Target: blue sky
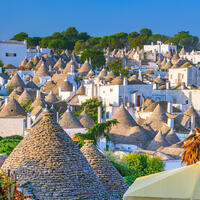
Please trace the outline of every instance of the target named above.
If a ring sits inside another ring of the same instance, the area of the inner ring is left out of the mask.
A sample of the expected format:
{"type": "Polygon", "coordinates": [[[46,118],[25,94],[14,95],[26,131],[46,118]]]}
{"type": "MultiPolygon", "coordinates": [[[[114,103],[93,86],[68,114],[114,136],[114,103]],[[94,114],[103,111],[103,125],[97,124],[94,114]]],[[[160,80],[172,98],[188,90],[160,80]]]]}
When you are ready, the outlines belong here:
{"type": "Polygon", "coordinates": [[[199,11],[200,5],[200,1],[196,0],[133,0],[0,0],[0,39],[9,39],[15,34],[22,31],[27,32],[31,36],[45,36],[50,35],[54,32],[61,31],[70,26],[75,26],[79,31],[88,33],[93,36],[100,36],[112,34],[118,32],[127,32],[138,31],[142,28],[146,27],[152,29],[153,33],[159,33],[171,36],[182,30],[189,30],[192,35],[200,36],[200,16],[199,11]]]}

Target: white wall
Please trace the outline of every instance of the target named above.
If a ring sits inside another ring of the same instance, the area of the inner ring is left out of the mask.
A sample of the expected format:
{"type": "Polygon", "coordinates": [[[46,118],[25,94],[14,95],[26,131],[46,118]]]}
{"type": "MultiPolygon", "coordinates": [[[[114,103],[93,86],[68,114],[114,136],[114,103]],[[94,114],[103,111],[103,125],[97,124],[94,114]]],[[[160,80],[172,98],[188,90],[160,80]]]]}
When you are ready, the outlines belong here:
{"type": "Polygon", "coordinates": [[[15,135],[19,135],[23,136],[24,135],[24,131],[25,119],[23,118],[0,118],[0,136],[4,137],[7,136],[15,135]]]}
{"type": "Polygon", "coordinates": [[[27,48],[27,43],[25,42],[15,41],[9,40],[11,41],[0,41],[0,60],[4,61],[3,62],[3,64],[11,64],[15,66],[16,67],[20,64],[23,59],[27,56],[26,52],[27,48]],[[13,56],[6,56],[7,53],[11,55],[13,56]]]}

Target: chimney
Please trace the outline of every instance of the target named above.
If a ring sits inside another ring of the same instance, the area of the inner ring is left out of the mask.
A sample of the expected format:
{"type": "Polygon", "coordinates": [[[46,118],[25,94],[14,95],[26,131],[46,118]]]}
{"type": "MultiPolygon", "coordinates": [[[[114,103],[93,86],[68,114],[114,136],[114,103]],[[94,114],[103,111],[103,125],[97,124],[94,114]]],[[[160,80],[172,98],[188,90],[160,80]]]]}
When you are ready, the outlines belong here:
{"type": "Polygon", "coordinates": [[[56,112],[56,118],[58,124],[59,121],[59,112],[56,112]]]}
{"type": "Polygon", "coordinates": [[[195,120],[195,115],[192,115],[191,118],[191,129],[193,129],[194,128],[196,123],[195,120]]]}
{"type": "Polygon", "coordinates": [[[5,104],[6,106],[9,102],[9,98],[7,96],[5,99],[5,104]]]}
{"type": "Polygon", "coordinates": [[[183,82],[181,82],[181,89],[184,90],[185,88],[185,83],[183,82]]]}
{"type": "Polygon", "coordinates": [[[153,90],[158,90],[158,86],[160,86],[156,83],[153,83],[153,90]]]}
{"type": "Polygon", "coordinates": [[[52,70],[52,66],[50,64],[49,66],[49,72],[53,71],[52,70]]]}
{"type": "Polygon", "coordinates": [[[166,88],[168,91],[171,87],[170,82],[168,80],[166,83],[166,88]]]}
{"type": "Polygon", "coordinates": [[[138,80],[142,81],[143,80],[142,75],[142,73],[140,69],[139,70],[138,80]]]}
{"type": "Polygon", "coordinates": [[[98,123],[101,123],[102,121],[102,107],[100,105],[98,108],[98,123]]]}
{"type": "Polygon", "coordinates": [[[40,96],[41,95],[40,90],[37,90],[36,93],[36,98],[40,96]]]}
{"type": "Polygon", "coordinates": [[[123,85],[126,86],[128,85],[128,81],[127,77],[124,77],[123,80],[123,85]]]}
{"type": "Polygon", "coordinates": [[[76,92],[76,88],[73,84],[73,92],[76,92]]]}
{"type": "Polygon", "coordinates": [[[173,129],[174,127],[174,119],[172,118],[168,118],[168,119],[167,123],[169,127],[173,129]]]}
{"type": "Polygon", "coordinates": [[[173,109],[172,104],[171,102],[168,102],[167,107],[167,112],[171,114],[173,113],[173,109]]]}
{"type": "Polygon", "coordinates": [[[72,63],[71,68],[71,73],[74,73],[74,65],[72,63]]]}
{"type": "Polygon", "coordinates": [[[31,127],[31,117],[29,112],[27,115],[27,129],[30,129],[31,127]]]}

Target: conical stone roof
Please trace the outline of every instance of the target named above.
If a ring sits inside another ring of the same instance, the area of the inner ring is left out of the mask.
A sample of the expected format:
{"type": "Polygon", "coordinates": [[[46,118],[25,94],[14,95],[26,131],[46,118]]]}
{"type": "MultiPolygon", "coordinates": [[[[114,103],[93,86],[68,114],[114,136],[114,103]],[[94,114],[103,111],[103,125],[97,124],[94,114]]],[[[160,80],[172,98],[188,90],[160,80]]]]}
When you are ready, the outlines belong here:
{"type": "Polygon", "coordinates": [[[176,134],[174,132],[172,128],[169,133],[166,135],[166,139],[169,143],[174,144],[180,142],[180,140],[176,134]]]}
{"type": "Polygon", "coordinates": [[[109,72],[108,72],[106,77],[106,81],[110,81],[114,79],[115,77],[114,73],[111,71],[109,72]]]}
{"type": "Polygon", "coordinates": [[[66,80],[62,80],[57,83],[57,86],[60,87],[61,87],[62,91],[73,91],[73,86],[70,82],[65,79],[66,80]]]}
{"type": "Polygon", "coordinates": [[[37,64],[35,68],[37,71],[41,65],[42,65],[43,61],[42,57],[37,64]]]}
{"type": "Polygon", "coordinates": [[[87,140],[86,142],[85,140],[85,144],[81,149],[81,151],[86,158],[92,168],[110,195],[116,200],[120,200],[122,199],[124,194],[128,188],[129,187],[123,178],[116,169],[98,149],[94,146],[93,141],[91,141],[87,140]]]}
{"type": "Polygon", "coordinates": [[[28,62],[27,58],[24,58],[21,62],[19,66],[25,66],[28,62]]]}
{"type": "Polygon", "coordinates": [[[34,107],[32,108],[39,106],[44,107],[46,103],[42,97],[40,96],[38,96],[32,104],[31,107],[34,107]]]}
{"type": "Polygon", "coordinates": [[[150,143],[147,148],[149,150],[156,150],[161,147],[165,147],[170,146],[170,144],[165,138],[162,134],[161,131],[159,131],[152,141],[150,143]]]}
{"type": "Polygon", "coordinates": [[[30,70],[34,68],[35,66],[31,60],[29,60],[27,64],[26,63],[25,67],[30,70]]]}
{"type": "Polygon", "coordinates": [[[40,60],[38,56],[35,55],[32,59],[33,64],[36,65],[37,65],[40,60]]]}
{"type": "Polygon", "coordinates": [[[26,113],[17,101],[13,98],[12,98],[10,99],[9,100],[9,101],[7,105],[4,105],[4,106],[0,113],[0,117],[4,117],[17,116],[24,116],[28,115],[26,113]]]}
{"type": "Polygon", "coordinates": [[[17,100],[18,100],[21,94],[22,93],[18,92],[16,88],[10,93],[9,98],[9,99],[14,98],[17,100]]]}
{"type": "Polygon", "coordinates": [[[79,70],[79,73],[86,73],[87,74],[92,68],[88,61],[86,60],[79,70]]]}
{"type": "Polygon", "coordinates": [[[30,99],[32,102],[32,99],[29,93],[25,90],[24,91],[20,96],[18,100],[19,103],[22,104],[26,104],[30,99]]]}
{"type": "Polygon", "coordinates": [[[101,78],[105,78],[107,74],[106,70],[103,68],[100,73],[99,76],[101,78]]]}
{"type": "Polygon", "coordinates": [[[185,55],[185,53],[184,46],[179,53],[179,56],[185,55]]]}
{"type": "Polygon", "coordinates": [[[85,95],[85,87],[82,85],[81,85],[76,92],[76,95],[85,95]]]}
{"type": "Polygon", "coordinates": [[[15,74],[11,79],[6,86],[7,87],[18,87],[19,86],[23,88],[25,87],[25,85],[23,81],[17,73],[15,73],[15,74]]]}
{"type": "Polygon", "coordinates": [[[40,83],[40,77],[45,76],[50,76],[48,69],[45,64],[42,64],[38,69],[33,78],[33,82],[36,83],[40,83]]]}
{"type": "Polygon", "coordinates": [[[167,122],[168,117],[167,116],[165,112],[161,106],[162,105],[158,104],[151,115],[146,121],[146,123],[151,122],[156,122],[154,121],[163,122],[167,122]]]}
{"type": "Polygon", "coordinates": [[[116,77],[111,81],[111,85],[123,85],[123,80],[122,76],[118,76],[116,77]]]}
{"type": "Polygon", "coordinates": [[[79,128],[83,128],[82,124],[80,122],[73,114],[68,108],[62,116],[59,122],[60,126],[64,129],[68,129],[79,128]]]}
{"type": "Polygon", "coordinates": [[[29,81],[26,85],[26,89],[27,88],[33,89],[36,90],[40,88],[32,81],[29,81]]]}
{"type": "Polygon", "coordinates": [[[36,199],[45,200],[70,200],[75,199],[100,200],[104,199],[105,200],[110,199],[108,194],[83,155],[77,146],[66,133],[51,117],[46,114],[43,118],[19,144],[4,163],[2,167],[3,171],[9,169],[15,171],[16,175],[17,183],[26,183],[28,182],[36,199]]]}
{"type": "Polygon", "coordinates": [[[53,67],[54,70],[63,70],[65,66],[65,63],[63,62],[61,58],[59,58],[55,65],[53,67]]]}
{"type": "Polygon", "coordinates": [[[94,124],[95,126],[95,122],[94,121],[87,112],[85,108],[81,114],[80,113],[78,120],[79,118],[80,123],[84,126],[83,127],[88,129],[92,127],[94,124]]]}
{"type": "Polygon", "coordinates": [[[71,72],[71,68],[73,64],[74,67],[74,71],[77,71],[78,67],[79,66],[75,63],[77,62],[75,62],[71,59],[66,65],[66,67],[64,69],[63,73],[66,74],[71,72]]]}
{"type": "Polygon", "coordinates": [[[58,101],[58,100],[55,94],[51,91],[45,98],[45,101],[48,103],[52,104],[58,101]]]}
{"type": "Polygon", "coordinates": [[[118,130],[120,127],[122,128],[126,128],[135,126],[139,126],[138,125],[127,110],[122,104],[115,112],[112,117],[112,119],[116,119],[119,123],[115,126],[113,127],[117,127],[118,130]]]}

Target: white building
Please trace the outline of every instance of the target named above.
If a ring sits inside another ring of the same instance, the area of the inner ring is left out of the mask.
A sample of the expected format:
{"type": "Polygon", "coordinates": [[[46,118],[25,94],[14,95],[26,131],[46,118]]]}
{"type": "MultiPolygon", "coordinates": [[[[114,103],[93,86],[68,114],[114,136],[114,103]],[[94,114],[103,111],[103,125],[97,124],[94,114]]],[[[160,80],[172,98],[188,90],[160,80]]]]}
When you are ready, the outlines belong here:
{"type": "Polygon", "coordinates": [[[150,45],[144,45],[144,47],[143,47],[145,52],[148,51],[152,51],[152,52],[156,51],[158,53],[163,55],[167,52],[171,52],[173,54],[177,53],[177,47],[175,45],[169,44],[164,44],[160,41],[157,41],[157,44],[154,45],[153,43],[150,45]]]}
{"type": "Polygon", "coordinates": [[[51,53],[51,49],[47,48],[41,48],[38,46],[35,48],[31,48],[27,49],[27,59],[29,60],[33,58],[35,56],[40,57],[45,54],[50,54],[51,53]]]}
{"type": "Polygon", "coordinates": [[[198,68],[194,66],[190,65],[185,67],[175,68],[169,69],[169,81],[172,87],[173,86],[177,86],[177,84],[184,83],[185,85],[186,86],[193,85],[197,87],[199,87],[200,85],[200,72],[199,68],[198,68]]]}
{"type": "Polygon", "coordinates": [[[17,67],[20,63],[27,55],[27,42],[25,41],[6,40],[1,40],[0,43],[0,60],[2,60],[3,64],[11,64],[17,67]]]}
{"type": "Polygon", "coordinates": [[[190,52],[185,52],[185,54],[183,55],[181,55],[179,56],[185,59],[189,59],[188,60],[195,64],[199,64],[200,62],[200,51],[194,51],[193,49],[193,51],[189,53],[190,52]]]}

